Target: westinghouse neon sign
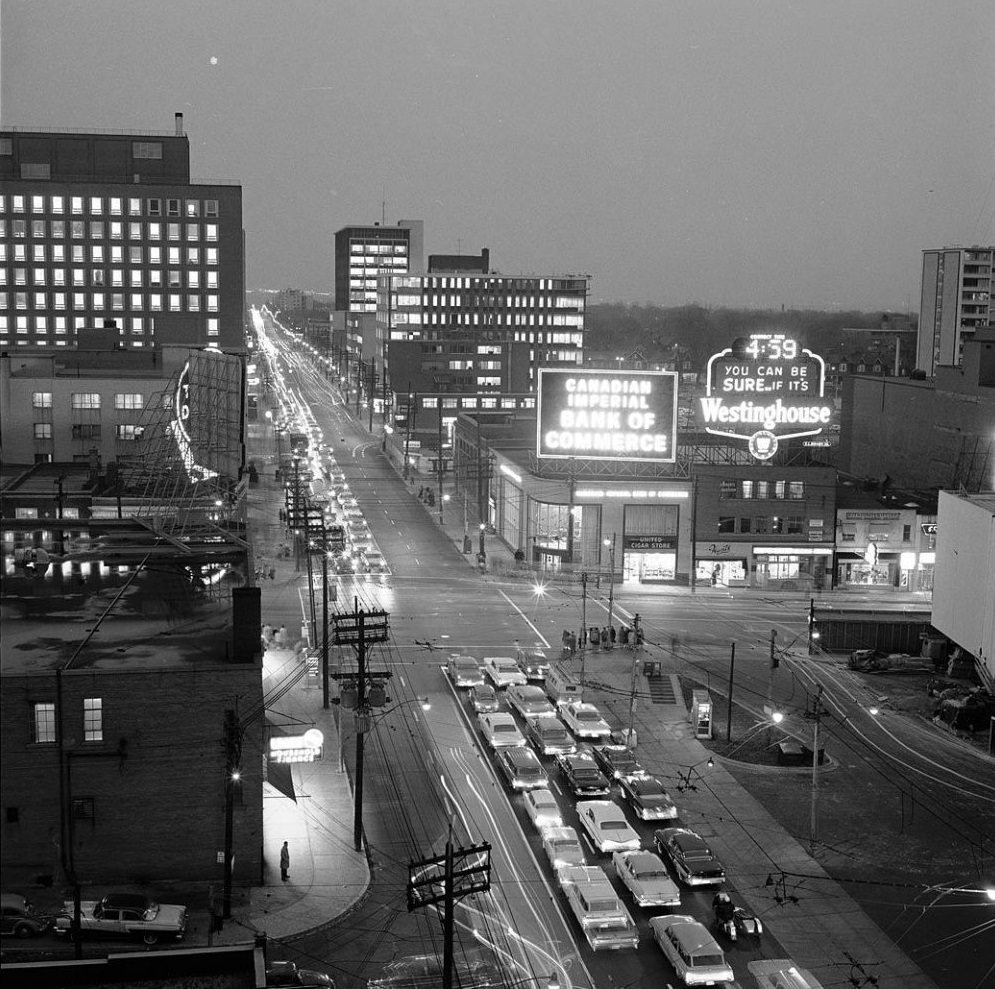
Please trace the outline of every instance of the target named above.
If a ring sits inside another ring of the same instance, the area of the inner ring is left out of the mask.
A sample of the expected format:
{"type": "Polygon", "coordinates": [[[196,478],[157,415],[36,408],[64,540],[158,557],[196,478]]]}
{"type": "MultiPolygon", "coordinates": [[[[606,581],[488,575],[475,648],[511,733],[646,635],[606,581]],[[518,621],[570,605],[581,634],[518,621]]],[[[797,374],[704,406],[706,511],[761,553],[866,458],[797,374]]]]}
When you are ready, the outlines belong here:
{"type": "Polygon", "coordinates": [[[705,431],[711,434],[747,441],[752,455],[758,459],[768,459],[774,455],[780,442],[792,438],[818,435],[831,422],[832,407],[824,403],[825,363],[821,357],[781,334],[754,334],[748,339],[738,339],[732,346],[712,356],[707,364],[707,395],[699,400],[705,431]]]}
{"type": "Polygon", "coordinates": [[[193,444],[188,428],[191,413],[190,402],[190,362],[187,361],[179,377],[173,400],[174,410],[174,417],[168,425],[176,441],[181,458],[189,478],[193,482],[203,481],[218,476],[217,472],[197,462],[193,450],[193,444]]]}
{"type": "Polygon", "coordinates": [[[675,458],[677,395],[676,374],[672,372],[572,371],[557,369],[540,369],[538,383],[537,452],[540,457],[559,458],[582,457],[590,459],[672,462],[675,458]]]}

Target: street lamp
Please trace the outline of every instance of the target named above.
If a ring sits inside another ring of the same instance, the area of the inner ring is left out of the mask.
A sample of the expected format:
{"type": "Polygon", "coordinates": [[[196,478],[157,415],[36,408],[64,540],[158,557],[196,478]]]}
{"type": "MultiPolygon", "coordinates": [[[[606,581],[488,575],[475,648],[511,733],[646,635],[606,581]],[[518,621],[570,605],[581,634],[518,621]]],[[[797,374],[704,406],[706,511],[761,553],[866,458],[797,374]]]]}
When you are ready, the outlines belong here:
{"type": "Polygon", "coordinates": [[[482,564],[486,563],[485,540],[485,523],[481,522],[479,525],[479,537],[478,562],[482,564]]]}
{"type": "Polygon", "coordinates": [[[692,780],[691,774],[694,773],[695,777],[704,781],[704,779],[697,770],[698,766],[704,765],[708,768],[713,768],[715,764],[713,756],[710,756],[705,760],[700,761],[687,768],[684,772],[678,772],[678,784],[677,788],[679,792],[693,791],[697,792],[697,786],[692,780]]]}

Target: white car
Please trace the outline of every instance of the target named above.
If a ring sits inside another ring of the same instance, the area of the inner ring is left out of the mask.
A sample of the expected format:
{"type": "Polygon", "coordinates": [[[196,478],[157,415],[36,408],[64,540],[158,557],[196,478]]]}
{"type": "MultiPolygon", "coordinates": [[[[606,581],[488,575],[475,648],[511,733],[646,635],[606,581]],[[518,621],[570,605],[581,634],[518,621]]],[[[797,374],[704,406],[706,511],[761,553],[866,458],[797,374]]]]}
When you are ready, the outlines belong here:
{"type": "Polygon", "coordinates": [[[560,706],[560,716],[577,737],[583,739],[588,738],[606,740],[611,736],[611,728],[604,720],[595,705],[586,702],[576,701],[560,706]]]}
{"type": "Polygon", "coordinates": [[[525,746],[525,739],[520,731],[514,718],[511,714],[504,712],[482,713],[479,718],[480,730],[484,738],[491,747],[495,749],[508,746],[525,746]]]}
{"type": "Polygon", "coordinates": [[[462,654],[451,654],[447,663],[447,669],[450,679],[456,687],[476,687],[484,684],[484,678],[479,665],[474,657],[462,654]]]}
{"type": "Polygon", "coordinates": [[[516,685],[507,687],[506,698],[510,707],[527,719],[541,715],[554,715],[555,711],[553,706],[546,696],[542,688],[532,685],[516,685]]]}
{"type": "Polygon", "coordinates": [[[387,569],[386,561],[381,551],[370,549],[365,549],[362,554],[362,559],[367,571],[372,574],[387,574],[387,569]]]}
{"type": "Polygon", "coordinates": [[[576,806],[581,825],[588,834],[595,848],[603,854],[608,854],[618,851],[633,851],[641,849],[641,840],[639,835],[629,824],[621,807],[612,801],[606,800],[579,801],[576,806]]]}
{"type": "Polygon", "coordinates": [[[616,873],[631,893],[636,904],[642,907],[677,907],[681,905],[679,888],[671,878],[666,866],[654,852],[641,850],[633,852],[614,852],[613,859],[616,873]]]}
{"type": "Polygon", "coordinates": [[[638,818],[645,821],[654,820],[670,820],[678,818],[678,810],[671,797],[658,779],[650,776],[644,776],[628,779],[624,778],[619,781],[622,796],[630,805],[638,818]]]}
{"type": "Polygon", "coordinates": [[[505,688],[515,684],[526,685],[525,675],[512,657],[485,657],[483,661],[483,668],[486,674],[496,688],[505,688]]]}
{"type": "Polygon", "coordinates": [[[678,976],[687,986],[706,985],[733,981],[734,974],[719,945],[704,926],[689,915],[672,914],[652,917],[649,922],[654,938],[676,971],[678,976]]]}
{"type": "Polygon", "coordinates": [[[605,872],[598,866],[576,866],[562,869],[563,888],[570,907],[581,926],[588,942],[594,950],[607,949],[638,948],[639,934],[633,919],[617,896],[605,872]]]}
{"type": "Polygon", "coordinates": [[[540,788],[526,792],[524,796],[524,803],[526,811],[533,824],[540,832],[549,827],[562,827],[563,822],[561,812],[554,796],[548,788],[540,788]]]}
{"type": "Polygon", "coordinates": [[[547,827],[542,834],[543,847],[552,868],[562,886],[562,878],[563,870],[573,866],[582,866],[587,864],[583,848],[576,830],[570,827],[547,827]]]}

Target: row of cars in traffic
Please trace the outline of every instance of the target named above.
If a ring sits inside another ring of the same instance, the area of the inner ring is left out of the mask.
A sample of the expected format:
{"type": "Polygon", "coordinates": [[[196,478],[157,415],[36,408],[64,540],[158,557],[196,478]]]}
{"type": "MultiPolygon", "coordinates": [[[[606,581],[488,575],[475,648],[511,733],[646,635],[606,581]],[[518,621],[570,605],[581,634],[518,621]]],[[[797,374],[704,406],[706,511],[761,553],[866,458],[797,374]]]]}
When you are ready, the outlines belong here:
{"type": "MultiPolygon", "coordinates": [[[[446,669],[454,686],[467,689],[481,738],[493,752],[498,771],[512,791],[522,793],[526,815],[535,827],[555,878],[590,947],[595,950],[638,947],[640,933],[629,909],[618,896],[606,867],[589,862],[579,830],[566,825],[549,783],[554,774],[562,790],[576,798],[575,809],[586,841],[598,856],[610,856],[611,869],[629,893],[635,905],[645,910],[680,909],[680,887],[722,886],[726,877],[721,863],[700,834],[674,823],[656,830],[649,849],[628,819],[627,808],[641,822],[676,822],[679,811],[661,781],[642,768],[628,747],[621,743],[596,706],[583,700],[579,683],[572,692],[565,688],[572,679],[560,664],[543,664],[540,650],[518,648],[516,656],[486,657],[481,661],[463,654],[450,656],[446,669]],[[611,799],[616,787],[622,802],[611,799]],[[543,760],[553,760],[548,770],[543,760]]],[[[648,918],[653,937],[685,985],[732,981],[733,973],[719,944],[705,926],[685,913],[659,913],[648,918]]]]}

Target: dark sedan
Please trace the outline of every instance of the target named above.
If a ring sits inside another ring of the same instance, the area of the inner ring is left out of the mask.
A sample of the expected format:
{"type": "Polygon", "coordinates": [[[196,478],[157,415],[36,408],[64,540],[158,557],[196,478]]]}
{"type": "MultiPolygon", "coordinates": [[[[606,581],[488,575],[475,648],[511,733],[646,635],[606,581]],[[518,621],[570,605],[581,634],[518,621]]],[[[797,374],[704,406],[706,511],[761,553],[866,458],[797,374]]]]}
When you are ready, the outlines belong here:
{"type": "Polygon", "coordinates": [[[574,795],[583,797],[598,796],[608,796],[610,789],[609,781],[598,768],[592,756],[584,751],[573,754],[567,752],[557,757],[556,764],[563,776],[567,786],[574,795]]]}
{"type": "Polygon", "coordinates": [[[671,827],[656,831],[654,835],[654,842],[659,853],[670,861],[678,877],[685,885],[692,886],[721,884],[726,880],[723,867],[708,845],[702,837],[688,828],[671,827]]]}
{"type": "Polygon", "coordinates": [[[631,778],[624,778],[619,781],[620,789],[623,797],[633,809],[637,817],[643,820],[670,820],[678,817],[678,810],[670,796],[659,780],[649,775],[631,778]]]}
{"type": "Polygon", "coordinates": [[[592,750],[594,758],[602,772],[610,779],[617,780],[647,775],[628,748],[613,745],[595,746],[592,750]]]}

